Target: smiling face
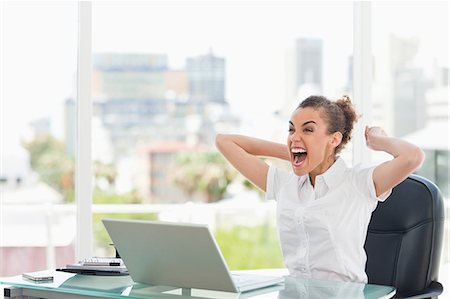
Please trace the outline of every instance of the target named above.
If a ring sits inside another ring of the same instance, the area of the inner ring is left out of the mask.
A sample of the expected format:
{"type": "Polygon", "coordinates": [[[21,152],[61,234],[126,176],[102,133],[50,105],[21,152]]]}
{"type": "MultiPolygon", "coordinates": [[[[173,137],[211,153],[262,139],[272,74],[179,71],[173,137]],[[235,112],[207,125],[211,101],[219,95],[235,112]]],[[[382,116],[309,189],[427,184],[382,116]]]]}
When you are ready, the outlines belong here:
{"type": "Polygon", "coordinates": [[[342,134],[338,132],[328,134],[328,125],[321,112],[321,109],[316,109],[309,107],[296,109],[293,113],[289,122],[289,132],[287,140],[287,145],[290,150],[290,159],[293,170],[295,174],[301,176],[309,173],[315,176],[324,172],[333,164],[335,159],[334,155],[334,151],[337,145],[341,142],[342,134]]]}

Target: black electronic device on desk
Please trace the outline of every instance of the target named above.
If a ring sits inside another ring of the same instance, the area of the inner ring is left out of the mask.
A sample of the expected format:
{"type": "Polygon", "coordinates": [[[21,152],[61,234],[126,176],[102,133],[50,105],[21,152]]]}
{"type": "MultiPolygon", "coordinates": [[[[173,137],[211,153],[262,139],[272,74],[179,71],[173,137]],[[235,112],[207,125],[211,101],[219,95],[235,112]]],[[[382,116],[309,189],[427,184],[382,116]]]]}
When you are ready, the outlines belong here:
{"type": "Polygon", "coordinates": [[[110,276],[118,276],[129,275],[127,269],[122,260],[122,259],[114,257],[92,257],[94,258],[85,259],[77,263],[71,264],[67,264],[65,268],[56,269],[59,271],[81,274],[89,275],[110,276]]]}

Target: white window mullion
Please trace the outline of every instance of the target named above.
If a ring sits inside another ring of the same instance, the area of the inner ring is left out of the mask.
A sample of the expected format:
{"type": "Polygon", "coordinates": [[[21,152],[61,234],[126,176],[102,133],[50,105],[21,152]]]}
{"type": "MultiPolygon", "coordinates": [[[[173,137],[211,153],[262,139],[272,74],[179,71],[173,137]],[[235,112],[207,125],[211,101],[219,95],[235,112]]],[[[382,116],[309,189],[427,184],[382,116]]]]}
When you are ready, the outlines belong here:
{"type": "Polygon", "coordinates": [[[77,140],[75,182],[75,192],[77,207],[77,225],[76,248],[76,259],[91,258],[93,245],[92,236],[92,170],[91,147],[91,125],[92,111],[91,88],[91,62],[92,58],[91,39],[91,2],[87,1],[79,1],[78,48],[78,65],[77,88],[77,140]]]}
{"type": "Polygon", "coordinates": [[[358,113],[364,116],[356,123],[355,132],[353,140],[353,166],[359,163],[368,164],[370,161],[370,152],[366,146],[363,132],[365,125],[371,125],[372,117],[371,113],[372,103],[372,79],[373,59],[371,43],[371,2],[358,1],[353,4],[353,15],[354,20],[353,25],[353,86],[353,100],[358,113]]]}

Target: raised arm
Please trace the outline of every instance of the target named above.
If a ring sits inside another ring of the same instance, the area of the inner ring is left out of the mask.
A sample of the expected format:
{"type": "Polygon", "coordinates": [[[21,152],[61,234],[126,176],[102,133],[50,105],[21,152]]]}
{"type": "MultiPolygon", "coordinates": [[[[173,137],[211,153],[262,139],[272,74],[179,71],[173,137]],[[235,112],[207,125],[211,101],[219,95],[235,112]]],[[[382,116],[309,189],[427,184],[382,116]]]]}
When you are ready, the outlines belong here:
{"type": "Polygon", "coordinates": [[[400,183],[410,174],[421,166],[424,160],[425,156],[423,152],[419,147],[407,142],[396,138],[388,137],[386,133],[379,127],[366,127],[365,134],[367,145],[370,148],[377,151],[383,151],[393,156],[392,160],[383,163],[379,165],[374,169],[373,178],[377,196],[379,196],[400,183]]]}
{"type": "Polygon", "coordinates": [[[257,186],[264,191],[266,191],[266,180],[268,169],[268,165],[258,156],[263,156],[274,157],[287,160],[289,159],[289,154],[286,145],[241,135],[218,134],[216,138],[216,145],[219,150],[224,156],[240,173],[257,186]]]}

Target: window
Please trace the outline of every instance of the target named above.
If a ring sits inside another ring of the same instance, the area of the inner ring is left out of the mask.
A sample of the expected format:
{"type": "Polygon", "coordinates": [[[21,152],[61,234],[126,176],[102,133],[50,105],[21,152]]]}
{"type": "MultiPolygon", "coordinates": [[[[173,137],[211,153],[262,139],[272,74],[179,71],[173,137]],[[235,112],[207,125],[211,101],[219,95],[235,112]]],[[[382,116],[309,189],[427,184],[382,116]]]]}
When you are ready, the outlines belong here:
{"type": "Polygon", "coordinates": [[[63,266],[76,258],[74,245],[76,232],[74,197],[74,146],[75,138],[74,123],[76,112],[76,96],[74,92],[77,56],[77,22],[78,14],[76,2],[53,3],[8,1],[1,3],[1,50],[0,63],[2,70],[1,78],[0,121],[0,276],[13,275],[24,272],[63,266]]]}
{"type": "MultiPolygon", "coordinates": [[[[208,224],[215,228],[219,244],[232,268],[264,268],[282,265],[273,224],[273,203],[264,202],[256,190],[248,191],[249,185],[231,169],[224,173],[223,168],[227,165],[215,149],[214,139],[217,132],[239,132],[286,143],[289,116],[300,100],[313,93],[323,93],[335,98],[351,92],[352,3],[341,3],[215,2],[94,2],[93,7],[93,99],[95,124],[92,137],[93,160],[96,170],[96,181],[94,203],[122,204],[141,203],[140,214],[118,214],[124,207],[110,205],[110,216],[156,218],[166,220],[187,219],[208,224]],[[256,243],[270,242],[277,263],[265,264],[260,253],[234,255],[230,247],[231,237],[240,244],[239,248],[250,248],[256,252],[265,246],[256,243]],[[244,236],[256,236],[249,244],[244,244],[244,236]],[[239,260],[238,256],[255,256],[254,259],[239,260]],[[252,208],[239,207],[251,202],[252,208]],[[266,238],[262,237],[267,230],[271,234],[266,238]],[[173,208],[174,204],[181,204],[183,208],[173,208]],[[328,30],[331,22],[336,30],[328,30]],[[253,235],[248,227],[255,226],[253,235]],[[224,203],[234,208],[227,209],[224,203]],[[204,205],[213,201],[215,205],[204,205]]],[[[106,214],[94,214],[95,251],[99,254],[110,251],[109,241],[100,220],[106,214]]],[[[346,158],[351,162],[350,150],[346,158]]]]}

